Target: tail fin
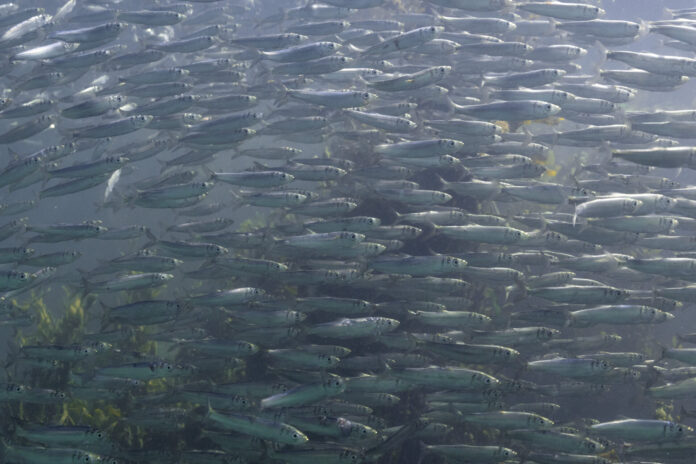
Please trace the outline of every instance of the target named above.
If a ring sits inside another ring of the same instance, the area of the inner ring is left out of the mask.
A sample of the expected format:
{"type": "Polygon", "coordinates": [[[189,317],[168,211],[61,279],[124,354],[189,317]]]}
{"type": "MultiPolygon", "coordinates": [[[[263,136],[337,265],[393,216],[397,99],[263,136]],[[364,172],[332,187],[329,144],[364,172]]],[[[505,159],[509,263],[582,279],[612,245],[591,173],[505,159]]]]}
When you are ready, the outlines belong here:
{"type": "Polygon", "coordinates": [[[426,445],[423,441],[419,441],[419,451],[417,464],[421,464],[423,459],[428,453],[428,445],[426,445]]]}
{"type": "Polygon", "coordinates": [[[110,313],[113,308],[107,305],[102,301],[98,300],[100,305],[103,309],[102,314],[102,318],[100,324],[100,331],[104,331],[110,324],[111,322],[109,318],[110,314],[110,313]]]}
{"type": "Polygon", "coordinates": [[[10,447],[5,440],[5,438],[0,438],[0,462],[7,462],[9,461],[7,457],[10,447]]]}
{"type": "Polygon", "coordinates": [[[285,85],[281,84],[282,90],[281,88],[282,94],[282,95],[278,97],[274,100],[273,104],[275,107],[279,107],[285,105],[288,101],[290,94],[289,90],[285,85]]]}

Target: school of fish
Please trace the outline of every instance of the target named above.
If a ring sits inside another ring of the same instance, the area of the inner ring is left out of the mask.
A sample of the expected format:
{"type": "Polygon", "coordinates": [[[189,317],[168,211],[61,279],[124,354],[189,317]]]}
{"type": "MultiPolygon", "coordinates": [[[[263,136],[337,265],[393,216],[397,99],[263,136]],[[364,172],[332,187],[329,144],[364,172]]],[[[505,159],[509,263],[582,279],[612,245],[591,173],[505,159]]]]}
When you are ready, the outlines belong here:
{"type": "Polygon", "coordinates": [[[362,463],[525,463],[530,464],[691,463],[696,452],[696,331],[688,316],[696,297],[696,182],[696,110],[686,84],[696,73],[696,8],[660,11],[661,20],[643,21],[610,17],[597,2],[502,0],[147,0],[64,0],[0,3],[0,77],[5,87],[0,99],[0,324],[5,362],[0,387],[0,462],[10,464],[227,463],[353,464],[362,463]]]}

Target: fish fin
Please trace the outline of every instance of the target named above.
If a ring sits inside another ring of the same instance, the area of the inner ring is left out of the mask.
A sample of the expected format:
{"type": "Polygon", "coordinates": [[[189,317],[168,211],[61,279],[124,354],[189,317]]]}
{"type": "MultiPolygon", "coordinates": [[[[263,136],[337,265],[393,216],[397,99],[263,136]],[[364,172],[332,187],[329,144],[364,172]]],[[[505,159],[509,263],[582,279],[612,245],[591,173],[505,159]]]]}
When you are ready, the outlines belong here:
{"type": "Polygon", "coordinates": [[[214,171],[206,165],[203,165],[202,168],[204,174],[207,175],[209,181],[215,180],[217,179],[215,171],[214,171]]]}
{"type": "Polygon", "coordinates": [[[207,398],[207,404],[206,413],[204,417],[204,420],[208,419],[209,417],[214,411],[211,405],[210,398],[207,398]]]}
{"type": "Polygon", "coordinates": [[[16,161],[20,159],[21,157],[18,153],[13,150],[8,145],[7,150],[8,154],[10,158],[14,161],[16,161]]]}
{"type": "Polygon", "coordinates": [[[428,449],[427,445],[421,440],[419,440],[418,457],[417,464],[422,464],[422,462],[427,453],[428,449]]]}
{"type": "MultiPolygon", "coordinates": [[[[257,161],[253,161],[253,171],[261,171],[270,170],[269,166],[265,165],[262,163],[257,161]]],[[[287,160],[287,164],[291,166],[297,163],[293,163],[292,160],[287,160]]]]}
{"type": "Polygon", "coordinates": [[[349,45],[345,46],[350,52],[353,52],[361,54],[365,52],[368,49],[366,48],[362,49],[352,44],[347,44],[349,45]]]}
{"type": "Polygon", "coordinates": [[[600,54],[598,62],[595,64],[594,69],[595,74],[598,74],[599,70],[603,67],[607,60],[611,59],[609,56],[612,51],[608,50],[604,44],[598,41],[596,45],[599,50],[599,54],[600,54]]]}
{"type": "Polygon", "coordinates": [[[231,205],[230,206],[231,210],[236,210],[244,206],[244,198],[232,190],[227,191],[229,194],[236,203],[231,205]]]}
{"type": "Polygon", "coordinates": [[[259,61],[254,61],[250,66],[250,67],[257,63],[258,71],[256,75],[256,78],[264,78],[270,74],[272,74],[272,69],[265,65],[261,59],[260,57],[258,60],[259,61]]]}
{"type": "Polygon", "coordinates": [[[508,122],[509,132],[513,133],[517,131],[520,127],[521,127],[526,123],[523,121],[506,121],[508,122]]]}
{"type": "Polygon", "coordinates": [[[522,280],[516,280],[514,286],[509,286],[505,288],[505,301],[508,301],[509,296],[512,294],[513,296],[513,302],[517,302],[525,299],[528,295],[528,288],[522,280]],[[519,291],[519,293],[512,293],[515,289],[519,291]]]}
{"type": "Polygon", "coordinates": [[[437,188],[442,189],[447,189],[450,183],[441,177],[439,174],[435,173],[434,176],[436,180],[437,180],[439,184],[437,188]]]}
{"type": "Polygon", "coordinates": [[[80,270],[78,268],[78,272],[80,272],[80,278],[81,284],[80,288],[83,290],[80,293],[80,299],[84,299],[91,291],[91,285],[86,276],[87,275],[89,274],[88,271],[80,270]]]}
{"type": "MultiPolygon", "coordinates": [[[[436,236],[439,232],[438,231],[438,226],[432,222],[428,221],[423,222],[418,222],[418,226],[422,231],[418,241],[423,241],[427,240],[432,237],[436,236]]],[[[430,253],[434,253],[429,248],[430,253]]]]}
{"type": "Polygon", "coordinates": [[[3,462],[7,462],[6,455],[8,451],[10,448],[9,444],[6,442],[4,437],[0,439],[0,461],[3,462]]]}
{"type": "Polygon", "coordinates": [[[145,243],[142,247],[142,249],[146,249],[148,248],[155,247],[159,241],[159,240],[148,228],[146,231],[146,236],[148,237],[149,241],[145,243]]]}
{"type": "Polygon", "coordinates": [[[273,106],[278,107],[285,105],[288,101],[291,95],[288,88],[285,85],[281,84],[281,87],[282,95],[275,99],[273,103],[273,106]]]}
{"type": "Polygon", "coordinates": [[[663,345],[660,343],[658,343],[658,347],[660,348],[660,353],[659,357],[654,360],[657,362],[663,360],[667,351],[667,348],[663,345]]]}
{"type": "Polygon", "coordinates": [[[109,316],[111,311],[113,308],[107,305],[102,301],[101,300],[97,300],[102,308],[103,309],[102,314],[102,318],[100,324],[100,331],[104,331],[110,324],[109,316]]]}
{"type": "Polygon", "coordinates": [[[660,376],[660,373],[655,367],[651,365],[647,365],[647,371],[648,375],[646,379],[646,392],[649,387],[650,387],[656,382],[657,382],[660,376]]]}

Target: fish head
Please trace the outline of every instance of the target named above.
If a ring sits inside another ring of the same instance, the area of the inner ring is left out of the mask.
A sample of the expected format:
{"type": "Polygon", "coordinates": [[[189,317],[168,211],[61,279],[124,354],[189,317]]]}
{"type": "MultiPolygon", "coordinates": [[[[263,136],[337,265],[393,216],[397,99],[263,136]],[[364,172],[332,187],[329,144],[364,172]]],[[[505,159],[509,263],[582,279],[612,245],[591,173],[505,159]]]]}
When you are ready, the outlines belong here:
{"type": "Polygon", "coordinates": [[[504,360],[504,362],[510,362],[520,357],[520,352],[514,349],[510,348],[501,348],[500,350],[500,354],[501,356],[504,360]]]}
{"type": "Polygon", "coordinates": [[[182,120],[184,124],[191,125],[199,122],[203,120],[204,118],[201,114],[193,113],[184,113],[182,116],[182,120]]]}
{"type": "Polygon", "coordinates": [[[247,137],[251,137],[256,134],[256,131],[254,129],[246,128],[242,128],[244,129],[240,129],[240,134],[241,134],[247,137]]]}
{"type": "Polygon", "coordinates": [[[341,377],[332,375],[323,382],[324,388],[330,390],[342,392],[345,388],[345,382],[341,377]]]}
{"type": "Polygon", "coordinates": [[[319,42],[319,47],[323,50],[328,53],[331,53],[336,51],[340,49],[342,46],[341,44],[334,42],[319,42]]]}
{"type": "Polygon", "coordinates": [[[288,41],[291,44],[298,44],[303,41],[308,40],[309,37],[305,35],[292,33],[287,33],[289,34],[284,34],[284,39],[288,41]]]}
{"type": "Polygon", "coordinates": [[[671,320],[672,320],[676,317],[674,315],[667,312],[661,311],[657,309],[653,308],[652,307],[653,318],[652,316],[652,321],[657,322],[665,322],[671,320]]]}
{"type": "Polygon", "coordinates": [[[450,74],[452,70],[452,66],[439,66],[433,69],[433,71],[435,75],[441,78],[443,78],[450,74]]]}
{"type": "Polygon", "coordinates": [[[496,450],[496,455],[500,457],[502,461],[506,461],[514,459],[518,456],[516,452],[514,450],[507,448],[503,447],[499,447],[497,451],[496,450]]]}
{"type": "Polygon", "coordinates": [[[677,423],[670,423],[669,427],[670,431],[678,435],[682,435],[686,433],[690,433],[693,432],[693,428],[686,425],[681,424],[677,423]]]}
{"type": "Polygon", "coordinates": [[[623,203],[623,210],[628,213],[632,213],[638,210],[643,205],[643,201],[635,199],[626,199],[623,203]]]}
{"type": "Polygon", "coordinates": [[[33,248],[19,248],[18,251],[22,256],[27,257],[33,255],[35,251],[33,248]]]}
{"type": "Polygon", "coordinates": [[[151,115],[136,115],[131,117],[130,116],[130,121],[133,127],[138,128],[144,128],[153,121],[154,117],[151,115]]]}
{"type": "Polygon", "coordinates": [[[108,23],[104,25],[104,29],[107,31],[114,33],[119,33],[127,28],[127,23],[113,22],[112,23],[108,23]]]}
{"type": "Polygon", "coordinates": [[[290,192],[285,194],[286,200],[289,204],[299,205],[306,201],[308,198],[308,196],[303,194],[290,192]]]}
{"type": "Polygon", "coordinates": [[[421,29],[422,31],[422,35],[425,37],[429,37],[433,38],[438,36],[440,33],[444,32],[445,28],[442,26],[428,26],[430,27],[425,27],[421,29]]]}
{"type": "Polygon", "coordinates": [[[560,330],[545,327],[541,327],[537,332],[538,334],[538,338],[544,340],[549,340],[554,337],[560,334],[560,330]]]}
{"type": "Polygon", "coordinates": [[[561,109],[560,107],[552,103],[536,101],[534,105],[533,110],[538,119],[543,119],[550,116],[557,114],[561,109]]]}
{"type": "Polygon", "coordinates": [[[331,57],[333,58],[344,66],[348,66],[349,65],[355,61],[353,58],[345,56],[337,56],[335,57],[331,57]]]}
{"type": "Polygon", "coordinates": [[[50,395],[50,396],[59,401],[64,401],[69,398],[69,395],[64,391],[52,391],[50,395]]]}
{"type": "Polygon", "coordinates": [[[677,200],[663,195],[659,195],[656,200],[656,211],[670,211],[676,206],[677,200]]]}
{"type": "Polygon", "coordinates": [[[621,26],[625,35],[628,36],[635,36],[639,34],[644,31],[647,26],[634,22],[626,21],[621,23],[621,26]]]}
{"type": "Polygon", "coordinates": [[[362,105],[366,105],[370,102],[378,98],[379,97],[375,94],[368,92],[356,92],[355,94],[358,98],[361,101],[362,105]]]}
{"type": "Polygon", "coordinates": [[[377,319],[377,325],[379,329],[379,332],[392,331],[399,327],[400,323],[399,321],[391,318],[382,317],[377,319]]]}
{"type": "Polygon", "coordinates": [[[122,106],[126,103],[126,97],[121,95],[114,95],[107,97],[107,102],[109,106],[113,109],[116,109],[122,106]]]}
{"type": "Polygon", "coordinates": [[[569,56],[580,57],[587,55],[588,51],[584,48],[572,46],[568,48],[568,50],[569,56]]]}
{"type": "Polygon", "coordinates": [[[549,70],[544,70],[543,74],[552,79],[557,80],[561,78],[567,74],[566,70],[560,69],[547,69],[549,70]]]}
{"type": "Polygon", "coordinates": [[[285,425],[281,430],[281,434],[285,435],[292,441],[294,445],[300,445],[305,443],[309,441],[308,437],[304,434],[298,430],[293,427],[285,425]]]}
{"type": "Polygon", "coordinates": [[[432,198],[436,203],[441,204],[447,203],[449,201],[453,198],[452,195],[449,194],[445,192],[436,191],[432,191],[432,198]]]}

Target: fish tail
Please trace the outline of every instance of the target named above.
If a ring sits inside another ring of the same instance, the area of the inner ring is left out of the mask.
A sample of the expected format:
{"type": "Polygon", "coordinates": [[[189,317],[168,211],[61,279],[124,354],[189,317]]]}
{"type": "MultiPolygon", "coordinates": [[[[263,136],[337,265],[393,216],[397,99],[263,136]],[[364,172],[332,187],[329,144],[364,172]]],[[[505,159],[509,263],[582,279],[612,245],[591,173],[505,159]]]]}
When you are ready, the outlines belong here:
{"type": "Polygon", "coordinates": [[[273,104],[275,107],[279,107],[284,105],[287,103],[290,96],[290,93],[287,87],[281,84],[281,89],[282,95],[274,100],[273,104]]]}
{"type": "Polygon", "coordinates": [[[103,302],[104,301],[98,300],[100,305],[102,308],[102,316],[100,324],[100,331],[104,331],[109,325],[111,323],[110,318],[110,313],[112,309],[113,308],[107,305],[103,302]]]}
{"type": "Polygon", "coordinates": [[[418,457],[417,464],[422,464],[422,462],[425,457],[428,453],[428,445],[421,440],[420,442],[419,440],[418,457]]]}
{"type": "Polygon", "coordinates": [[[87,278],[87,271],[80,271],[81,275],[80,277],[81,283],[80,289],[81,287],[80,298],[81,300],[85,298],[92,291],[92,287],[90,283],[87,278]]]}

